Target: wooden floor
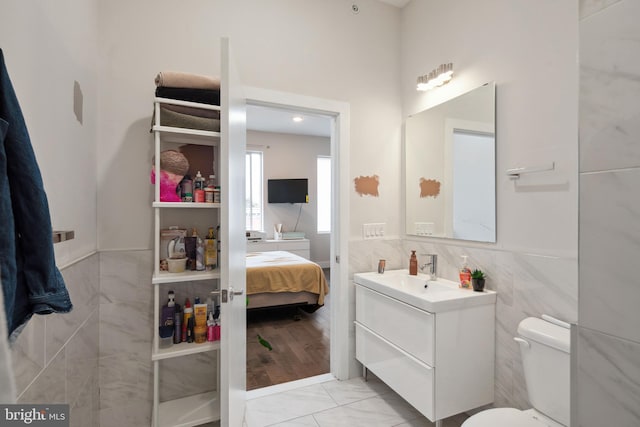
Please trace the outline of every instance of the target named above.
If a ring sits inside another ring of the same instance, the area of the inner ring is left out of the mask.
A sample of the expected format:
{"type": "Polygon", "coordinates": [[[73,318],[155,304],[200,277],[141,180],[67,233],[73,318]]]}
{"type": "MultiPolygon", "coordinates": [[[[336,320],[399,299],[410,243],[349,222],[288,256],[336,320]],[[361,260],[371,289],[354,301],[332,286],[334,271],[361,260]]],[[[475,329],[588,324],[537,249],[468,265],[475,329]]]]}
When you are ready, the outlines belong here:
{"type": "Polygon", "coordinates": [[[255,389],[305,378],[330,372],[329,359],[329,300],[330,295],[326,296],[324,306],[313,313],[307,313],[296,307],[273,309],[252,310],[247,312],[247,390],[255,389]],[[257,335],[268,341],[274,350],[270,351],[259,343],[257,335]]]}

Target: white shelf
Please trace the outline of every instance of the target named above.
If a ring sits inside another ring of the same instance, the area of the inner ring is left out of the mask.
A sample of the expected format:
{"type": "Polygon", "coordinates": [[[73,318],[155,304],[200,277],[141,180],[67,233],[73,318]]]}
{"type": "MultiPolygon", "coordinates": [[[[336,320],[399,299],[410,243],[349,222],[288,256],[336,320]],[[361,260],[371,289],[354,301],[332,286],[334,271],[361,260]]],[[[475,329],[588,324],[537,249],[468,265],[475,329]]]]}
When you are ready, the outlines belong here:
{"type": "MultiPolygon", "coordinates": [[[[220,356],[215,359],[217,381],[212,377],[211,388],[216,390],[170,401],[160,402],[160,380],[163,367],[160,361],[196,354],[221,350],[221,341],[199,343],[185,343],[174,344],[168,348],[159,348],[159,338],[156,332],[153,342],[151,358],[153,365],[154,390],[153,395],[153,427],[190,427],[220,420],[221,416],[220,401],[220,356]]],[[[160,298],[161,284],[175,284],[210,280],[207,287],[213,295],[220,286],[212,280],[219,280],[221,276],[220,269],[208,271],[186,271],[182,273],[170,273],[166,271],[158,271],[159,257],[161,219],[165,214],[169,216],[176,215],[183,219],[206,216],[212,221],[220,221],[222,203],[160,202],[159,181],[156,181],[154,189],[154,233],[154,261],[155,265],[152,280],[154,292],[154,330],[158,332],[161,302],[160,298]],[[164,209],[200,209],[201,214],[189,211],[170,212],[164,209]]],[[[221,142],[221,133],[197,129],[182,128],[162,125],[160,119],[160,104],[170,104],[209,110],[220,111],[220,106],[156,97],[154,101],[155,122],[152,127],[154,138],[155,167],[159,169],[159,161],[163,144],[169,144],[168,148],[182,144],[189,144],[210,147],[214,155],[215,171],[220,165],[215,153],[221,142]]]]}
{"type": "Polygon", "coordinates": [[[188,343],[184,342],[177,344],[173,344],[172,347],[159,349],[156,353],[152,354],[152,360],[154,361],[189,355],[212,351],[220,349],[220,341],[212,341],[214,342],[196,343],[188,343]]]}
{"type": "Polygon", "coordinates": [[[166,402],[159,403],[159,416],[158,425],[162,427],[188,427],[200,425],[209,422],[220,420],[220,406],[219,397],[217,392],[208,392],[166,402]]]}
{"type": "Polygon", "coordinates": [[[211,203],[203,202],[199,203],[191,202],[153,202],[152,206],[155,208],[168,208],[191,209],[219,209],[221,205],[218,203],[211,203]]]}
{"type": "Polygon", "coordinates": [[[208,271],[186,271],[182,273],[176,273],[162,272],[153,275],[152,282],[154,284],[161,284],[183,282],[187,282],[203,280],[220,279],[220,270],[218,269],[208,271]]]}
{"type": "MultiPolygon", "coordinates": [[[[171,133],[181,135],[187,135],[196,137],[213,138],[220,138],[221,134],[220,132],[209,131],[196,129],[174,127],[158,125],[154,125],[152,128],[153,131],[158,132],[171,133]]],[[[212,141],[203,140],[199,142],[192,141],[191,143],[195,144],[204,145],[215,145],[212,141]]]]}

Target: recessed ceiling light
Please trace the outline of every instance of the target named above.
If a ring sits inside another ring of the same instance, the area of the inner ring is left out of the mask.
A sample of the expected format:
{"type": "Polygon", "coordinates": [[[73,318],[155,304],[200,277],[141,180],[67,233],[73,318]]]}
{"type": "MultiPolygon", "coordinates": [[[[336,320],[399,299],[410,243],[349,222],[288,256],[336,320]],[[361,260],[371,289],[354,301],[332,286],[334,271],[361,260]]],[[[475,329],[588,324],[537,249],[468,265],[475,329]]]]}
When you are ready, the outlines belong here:
{"type": "Polygon", "coordinates": [[[298,116],[294,116],[292,120],[295,122],[301,122],[305,119],[301,116],[297,115],[298,116]]]}

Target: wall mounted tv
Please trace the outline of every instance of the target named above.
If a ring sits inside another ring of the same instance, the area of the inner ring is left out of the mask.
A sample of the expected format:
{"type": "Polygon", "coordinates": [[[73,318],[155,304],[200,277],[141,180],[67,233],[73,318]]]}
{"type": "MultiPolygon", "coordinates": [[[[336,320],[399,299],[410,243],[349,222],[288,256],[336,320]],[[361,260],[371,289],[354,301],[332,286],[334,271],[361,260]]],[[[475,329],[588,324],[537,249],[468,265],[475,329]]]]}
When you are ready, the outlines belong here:
{"type": "Polygon", "coordinates": [[[308,203],[308,179],[304,178],[300,179],[268,179],[268,203],[308,203]]]}

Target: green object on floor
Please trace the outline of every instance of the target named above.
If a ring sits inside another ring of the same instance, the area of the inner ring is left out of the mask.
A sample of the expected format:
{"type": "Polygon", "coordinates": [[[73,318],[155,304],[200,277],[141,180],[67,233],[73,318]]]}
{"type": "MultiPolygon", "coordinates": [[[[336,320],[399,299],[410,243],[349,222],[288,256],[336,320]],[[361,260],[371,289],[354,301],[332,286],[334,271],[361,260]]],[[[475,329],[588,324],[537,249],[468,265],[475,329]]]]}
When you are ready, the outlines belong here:
{"type": "Polygon", "coordinates": [[[265,340],[258,334],[257,336],[259,343],[270,351],[272,351],[272,347],[269,342],[265,340]]]}

